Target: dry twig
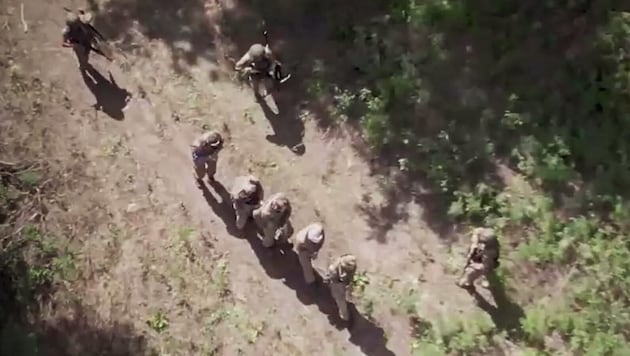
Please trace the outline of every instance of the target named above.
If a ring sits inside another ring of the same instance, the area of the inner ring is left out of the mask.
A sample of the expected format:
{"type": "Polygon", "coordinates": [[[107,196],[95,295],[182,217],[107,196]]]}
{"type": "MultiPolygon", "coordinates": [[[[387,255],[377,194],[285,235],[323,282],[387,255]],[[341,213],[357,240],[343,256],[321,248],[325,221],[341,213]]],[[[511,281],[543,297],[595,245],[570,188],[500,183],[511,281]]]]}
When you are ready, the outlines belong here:
{"type": "Polygon", "coordinates": [[[16,165],[16,163],[12,162],[4,161],[0,160],[0,166],[3,166],[12,167],[16,165]]]}
{"type": "Polygon", "coordinates": [[[28,29],[28,25],[25,20],[24,15],[24,5],[22,2],[20,5],[20,16],[23,27],[25,33],[27,33],[29,28],[28,29]]]}

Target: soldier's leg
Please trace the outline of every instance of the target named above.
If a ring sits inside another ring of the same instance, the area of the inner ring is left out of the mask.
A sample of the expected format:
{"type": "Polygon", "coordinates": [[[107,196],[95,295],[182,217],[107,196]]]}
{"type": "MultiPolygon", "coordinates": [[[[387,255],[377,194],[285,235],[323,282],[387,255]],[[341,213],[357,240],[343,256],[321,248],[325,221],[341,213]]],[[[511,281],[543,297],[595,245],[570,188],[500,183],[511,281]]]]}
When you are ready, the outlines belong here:
{"type": "Polygon", "coordinates": [[[483,280],[481,281],[481,285],[482,287],[487,289],[491,287],[490,282],[492,278],[495,282],[497,277],[496,274],[496,270],[491,268],[490,269],[486,268],[484,271],[483,276],[483,280]]]}
{"type": "Polygon", "coordinates": [[[262,90],[265,86],[264,87],[263,77],[259,74],[253,74],[251,77],[251,82],[252,89],[256,98],[263,98],[267,94],[265,89],[264,93],[263,94],[262,90]]]}
{"type": "Polygon", "coordinates": [[[262,218],[261,209],[260,207],[255,209],[252,212],[252,216],[256,225],[257,225],[258,229],[262,229],[262,218]]]}
{"type": "Polygon", "coordinates": [[[339,283],[332,282],[330,285],[331,293],[337,305],[339,313],[340,318],[345,321],[349,321],[350,317],[347,304],[346,295],[346,285],[339,283]]]}
{"type": "Polygon", "coordinates": [[[84,47],[83,45],[84,53],[84,65],[87,66],[89,65],[89,60],[90,54],[92,50],[90,46],[89,45],[85,45],[84,47]]]}
{"type": "Polygon", "coordinates": [[[266,224],[263,228],[263,235],[262,244],[263,246],[268,248],[272,247],[275,243],[275,238],[277,229],[275,225],[276,224],[266,224]]]}
{"type": "Polygon", "coordinates": [[[216,174],[217,166],[217,158],[215,157],[211,157],[207,159],[206,164],[206,173],[210,181],[214,181],[214,175],[216,174]]]}
{"type": "Polygon", "coordinates": [[[249,218],[252,214],[252,208],[246,205],[240,205],[234,204],[234,208],[236,217],[236,225],[237,229],[242,230],[245,226],[249,218]]]}
{"type": "Polygon", "coordinates": [[[289,220],[286,224],[276,230],[275,237],[276,241],[280,243],[285,245],[287,244],[291,244],[290,239],[290,238],[294,231],[292,225],[290,221],[289,220]]]}
{"type": "Polygon", "coordinates": [[[458,283],[459,286],[465,288],[470,288],[474,287],[474,282],[480,277],[484,274],[484,268],[483,264],[479,263],[471,263],[466,267],[462,276],[458,283]]]}
{"type": "Polygon", "coordinates": [[[314,271],[312,266],[312,262],[311,258],[309,254],[300,252],[298,255],[299,261],[303,270],[304,278],[307,284],[311,284],[315,282],[315,276],[314,271]]]}
{"type": "Polygon", "coordinates": [[[88,51],[90,50],[81,44],[75,43],[72,47],[73,51],[74,51],[77,58],[78,64],[79,69],[83,70],[87,68],[88,64],[88,51]]]}
{"type": "Polygon", "coordinates": [[[195,178],[199,181],[201,181],[204,177],[207,171],[206,167],[206,163],[204,159],[200,158],[198,158],[193,160],[193,165],[195,178]]]}

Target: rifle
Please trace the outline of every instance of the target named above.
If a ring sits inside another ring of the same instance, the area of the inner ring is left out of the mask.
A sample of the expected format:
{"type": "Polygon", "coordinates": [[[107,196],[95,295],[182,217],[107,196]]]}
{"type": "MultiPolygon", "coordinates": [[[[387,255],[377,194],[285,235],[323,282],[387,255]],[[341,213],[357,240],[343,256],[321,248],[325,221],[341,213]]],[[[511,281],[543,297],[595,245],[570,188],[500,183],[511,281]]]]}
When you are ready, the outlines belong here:
{"type": "Polygon", "coordinates": [[[265,45],[271,47],[270,44],[268,36],[268,32],[265,28],[265,30],[263,30],[263,34],[265,41],[265,45]]]}

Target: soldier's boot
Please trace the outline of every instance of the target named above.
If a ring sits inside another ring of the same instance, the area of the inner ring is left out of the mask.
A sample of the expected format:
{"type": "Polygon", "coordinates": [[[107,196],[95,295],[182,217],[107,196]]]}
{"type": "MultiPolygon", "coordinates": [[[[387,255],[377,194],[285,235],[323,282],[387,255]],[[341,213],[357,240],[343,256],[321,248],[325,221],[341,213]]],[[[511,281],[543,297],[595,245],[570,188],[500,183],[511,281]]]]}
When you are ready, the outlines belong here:
{"type": "Polygon", "coordinates": [[[298,255],[299,261],[302,268],[303,273],[305,281],[308,284],[313,284],[316,280],[312,264],[311,256],[309,254],[300,252],[298,255]]]}

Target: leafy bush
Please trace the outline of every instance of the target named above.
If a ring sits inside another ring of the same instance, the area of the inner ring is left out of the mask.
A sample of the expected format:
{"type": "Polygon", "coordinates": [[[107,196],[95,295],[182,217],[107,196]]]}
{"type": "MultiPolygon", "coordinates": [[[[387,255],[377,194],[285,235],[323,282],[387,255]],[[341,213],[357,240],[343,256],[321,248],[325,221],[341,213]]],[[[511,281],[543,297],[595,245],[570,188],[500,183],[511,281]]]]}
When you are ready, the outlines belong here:
{"type": "MultiPolygon", "coordinates": [[[[354,66],[362,70],[357,88],[333,88],[337,112],[357,121],[374,152],[393,159],[404,170],[419,175],[450,201],[446,213],[459,222],[489,225],[507,234],[515,250],[508,255],[518,264],[526,262],[544,268],[570,272],[560,296],[551,302],[535,304],[527,309],[518,343],[531,355],[554,353],[546,348],[546,339],[555,334],[564,342],[564,347],[577,354],[621,355],[630,353],[630,303],[630,209],[626,197],[630,189],[630,22],[630,13],[611,11],[606,2],[548,1],[533,4],[512,0],[497,2],[477,2],[464,0],[390,1],[386,23],[374,25],[345,25],[343,43],[354,66]],[[500,186],[490,179],[496,159],[501,159],[528,179],[534,190],[520,192],[500,186]],[[569,209],[562,205],[566,197],[578,202],[569,209]]],[[[429,332],[418,336],[413,349],[421,354],[468,353],[492,347],[496,331],[484,324],[462,323],[447,333],[429,332]]]]}

